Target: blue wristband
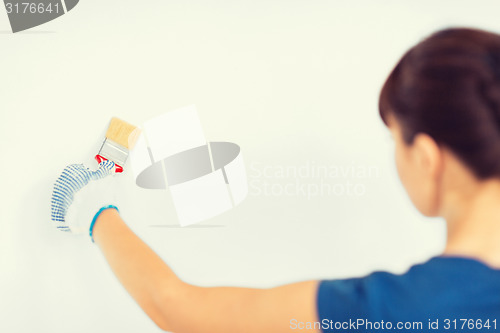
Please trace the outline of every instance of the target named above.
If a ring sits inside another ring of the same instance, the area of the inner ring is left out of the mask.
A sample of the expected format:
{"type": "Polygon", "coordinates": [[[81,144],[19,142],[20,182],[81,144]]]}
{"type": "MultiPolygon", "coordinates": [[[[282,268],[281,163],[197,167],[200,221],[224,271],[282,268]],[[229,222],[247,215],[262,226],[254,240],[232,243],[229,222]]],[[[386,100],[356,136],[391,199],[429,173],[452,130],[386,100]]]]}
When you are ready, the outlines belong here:
{"type": "Polygon", "coordinates": [[[95,214],[95,215],[90,225],[89,232],[90,237],[93,243],[94,243],[93,234],[93,229],[95,224],[98,217],[104,210],[109,209],[115,209],[119,212],[118,208],[116,206],[112,205],[108,205],[103,207],[95,214]]]}

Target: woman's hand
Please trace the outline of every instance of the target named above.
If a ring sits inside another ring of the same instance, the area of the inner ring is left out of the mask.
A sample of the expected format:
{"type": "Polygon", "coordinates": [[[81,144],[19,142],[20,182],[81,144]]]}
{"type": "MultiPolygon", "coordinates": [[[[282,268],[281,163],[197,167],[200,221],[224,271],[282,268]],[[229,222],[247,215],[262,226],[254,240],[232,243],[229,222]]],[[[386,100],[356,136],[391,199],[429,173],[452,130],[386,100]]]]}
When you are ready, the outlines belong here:
{"type": "Polygon", "coordinates": [[[105,208],[116,208],[116,196],[113,190],[113,185],[114,181],[112,176],[115,172],[115,164],[111,161],[103,161],[95,172],[87,168],[82,164],[75,164],[67,166],[55,182],[51,202],[51,219],[59,230],[69,232],[76,234],[83,233],[89,233],[92,238],[92,226],[101,211],[105,208]]]}

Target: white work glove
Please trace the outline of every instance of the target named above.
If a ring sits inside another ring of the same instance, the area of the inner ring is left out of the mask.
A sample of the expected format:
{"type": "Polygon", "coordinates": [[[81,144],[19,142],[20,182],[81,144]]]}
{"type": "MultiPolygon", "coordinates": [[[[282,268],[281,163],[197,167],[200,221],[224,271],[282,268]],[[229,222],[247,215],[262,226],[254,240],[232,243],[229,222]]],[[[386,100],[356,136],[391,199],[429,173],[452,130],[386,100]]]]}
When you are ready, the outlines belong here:
{"type": "Polygon", "coordinates": [[[95,171],[90,170],[82,164],[75,164],[67,166],[56,181],[54,185],[51,202],[51,218],[55,225],[59,230],[76,234],[86,233],[90,235],[93,242],[92,231],[95,222],[100,213],[104,210],[110,208],[118,209],[116,205],[116,193],[113,189],[114,177],[112,176],[115,172],[115,165],[112,161],[106,160],[99,164],[99,169],[95,171]]]}

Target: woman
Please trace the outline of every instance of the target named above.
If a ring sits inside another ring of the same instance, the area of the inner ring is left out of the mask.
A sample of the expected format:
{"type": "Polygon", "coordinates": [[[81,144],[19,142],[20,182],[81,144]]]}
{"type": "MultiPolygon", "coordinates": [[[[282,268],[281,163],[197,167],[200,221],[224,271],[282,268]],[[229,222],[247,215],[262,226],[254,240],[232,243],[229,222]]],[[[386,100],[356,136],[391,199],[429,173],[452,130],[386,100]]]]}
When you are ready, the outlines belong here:
{"type": "Polygon", "coordinates": [[[82,221],[121,282],[142,308],[161,329],[178,332],[287,332],[296,330],[323,331],[370,331],[382,329],[401,331],[500,331],[500,35],[471,29],[447,29],[432,35],[408,51],[393,70],[382,89],[379,106],[381,116],[395,140],[395,157],[399,176],[413,203],[424,216],[442,216],[447,222],[447,242],[443,253],[398,275],[385,272],[375,272],[365,277],[326,281],[309,281],[268,289],[224,288],[202,288],[182,282],[163,261],[126,226],[116,209],[104,202],[93,209],[82,208],[82,204],[89,203],[98,191],[111,188],[112,177],[100,177],[112,172],[113,164],[104,162],[96,173],[75,165],[68,167],[56,184],[53,200],[53,211],[69,224],[72,219],[82,221]],[[82,178],[92,179],[88,185],[72,185],[82,178]],[[71,204],[74,191],[83,203],[71,204]]]}

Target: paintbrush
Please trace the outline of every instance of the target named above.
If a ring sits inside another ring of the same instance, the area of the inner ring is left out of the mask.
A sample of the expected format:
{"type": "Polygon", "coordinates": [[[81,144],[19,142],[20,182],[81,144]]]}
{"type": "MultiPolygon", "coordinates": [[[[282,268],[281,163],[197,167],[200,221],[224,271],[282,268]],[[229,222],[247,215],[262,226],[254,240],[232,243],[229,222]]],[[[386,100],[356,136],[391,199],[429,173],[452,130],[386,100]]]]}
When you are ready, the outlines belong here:
{"type": "Polygon", "coordinates": [[[123,171],[123,167],[128,157],[130,151],[133,147],[140,133],[140,129],[124,121],[114,117],[111,120],[105,136],[105,139],[101,147],[99,152],[95,157],[98,163],[100,163],[105,160],[110,160],[114,162],[116,167],[116,172],[119,173],[123,171]]]}

